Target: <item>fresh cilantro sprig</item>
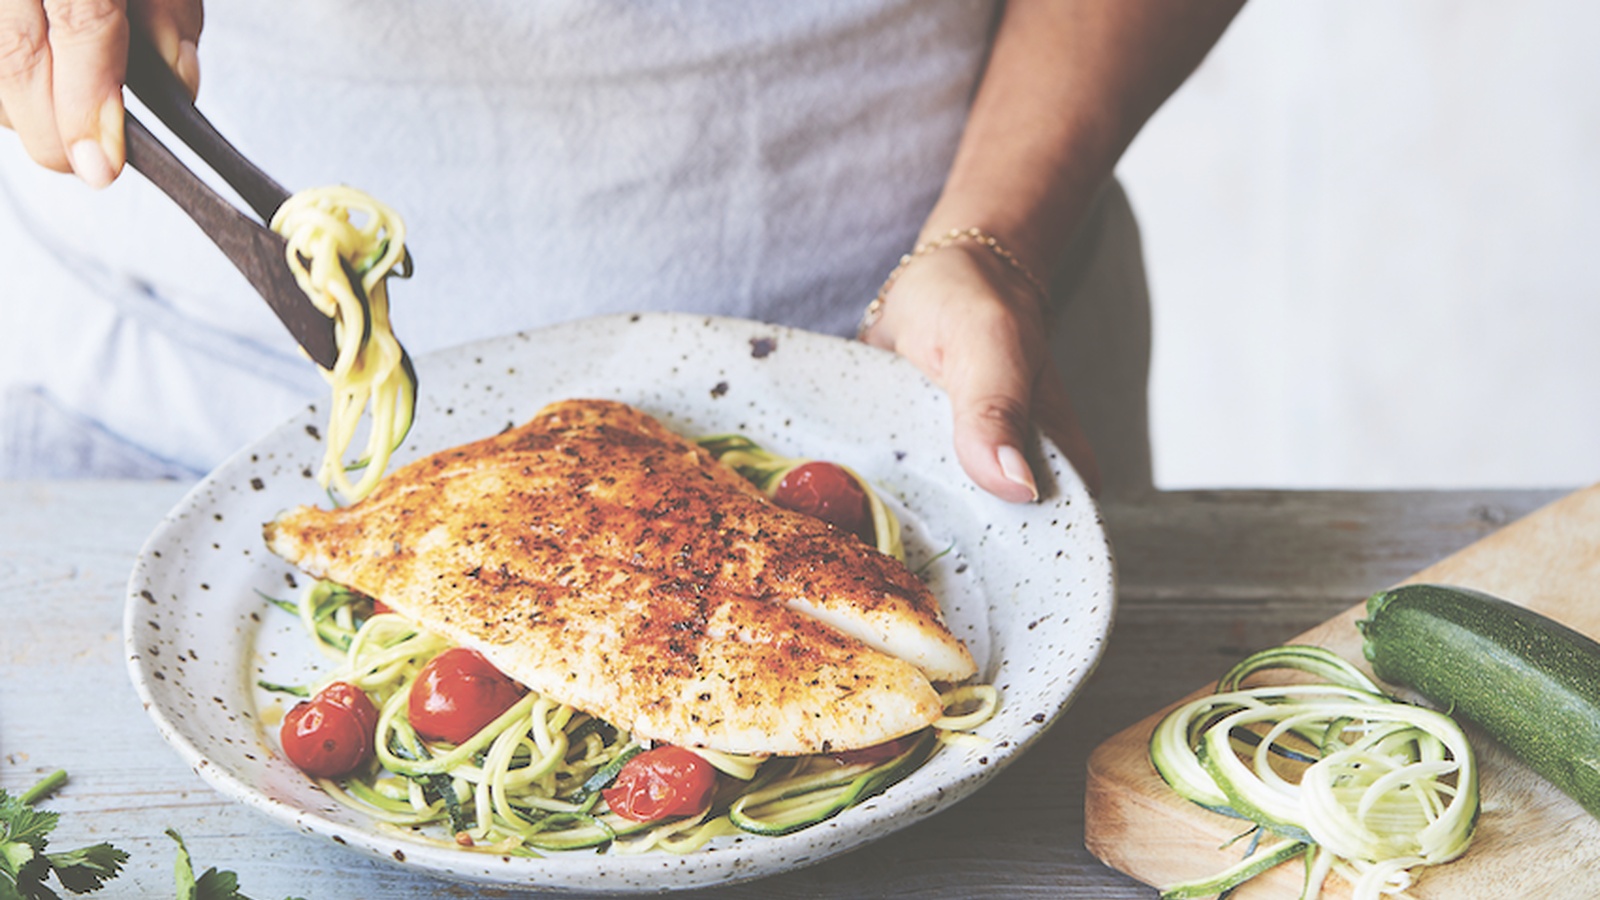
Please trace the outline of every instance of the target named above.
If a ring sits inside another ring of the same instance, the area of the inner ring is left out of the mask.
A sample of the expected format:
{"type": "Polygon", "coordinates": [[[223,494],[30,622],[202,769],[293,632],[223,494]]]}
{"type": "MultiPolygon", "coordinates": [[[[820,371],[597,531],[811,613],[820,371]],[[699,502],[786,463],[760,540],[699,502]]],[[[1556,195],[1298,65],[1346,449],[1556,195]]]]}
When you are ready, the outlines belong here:
{"type": "MultiPolygon", "coordinates": [[[[35,804],[57,790],[68,779],[65,770],[57,770],[15,798],[0,789],[0,900],[60,900],[60,896],[48,882],[52,876],[60,887],[73,894],[84,894],[99,890],[111,879],[117,877],[129,854],[105,842],[62,852],[47,852],[48,836],[58,825],[59,813],[35,809],[35,804]]],[[[169,828],[166,833],[179,845],[174,870],[177,900],[250,900],[239,892],[237,874],[212,867],[196,878],[188,849],[178,832],[169,828]]]]}
{"type": "Polygon", "coordinates": [[[48,852],[48,836],[58,825],[59,813],[34,809],[34,804],[55,791],[66,779],[66,772],[58,769],[20,795],[13,797],[0,789],[0,900],[59,900],[59,895],[49,883],[52,876],[63,889],[76,894],[94,891],[116,876],[128,858],[127,853],[105,842],[62,852],[48,852]]]}

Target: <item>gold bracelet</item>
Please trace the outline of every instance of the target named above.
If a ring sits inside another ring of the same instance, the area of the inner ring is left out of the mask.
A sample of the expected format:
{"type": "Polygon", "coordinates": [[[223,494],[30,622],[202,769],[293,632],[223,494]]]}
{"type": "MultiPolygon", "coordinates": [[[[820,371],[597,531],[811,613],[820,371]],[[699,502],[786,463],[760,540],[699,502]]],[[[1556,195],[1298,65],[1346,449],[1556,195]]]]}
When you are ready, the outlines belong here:
{"type": "Polygon", "coordinates": [[[1019,275],[1042,299],[1049,293],[1041,281],[991,234],[977,227],[953,229],[941,236],[921,243],[900,258],[864,311],[856,333],[860,339],[882,316],[886,297],[901,274],[915,260],[965,240],[971,240],[987,248],[1019,275]]]}

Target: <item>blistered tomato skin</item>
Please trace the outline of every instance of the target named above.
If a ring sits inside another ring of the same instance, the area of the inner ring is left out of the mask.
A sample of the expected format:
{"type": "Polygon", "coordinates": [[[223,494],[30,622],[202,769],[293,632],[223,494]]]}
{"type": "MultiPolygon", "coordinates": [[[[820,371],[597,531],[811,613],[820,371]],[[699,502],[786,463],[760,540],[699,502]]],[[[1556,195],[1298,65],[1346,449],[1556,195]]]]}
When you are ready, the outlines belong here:
{"type": "Polygon", "coordinates": [[[300,769],[312,777],[335,778],[349,774],[372,758],[378,712],[364,692],[346,682],[335,682],[322,690],[313,698],[296,704],[285,716],[280,733],[280,739],[286,755],[300,769]]]}
{"type": "Polygon", "coordinates": [[[801,465],[785,474],[774,491],[773,501],[781,507],[814,516],[856,535],[869,545],[877,545],[868,497],[863,487],[848,471],[835,464],[822,461],[812,461],[801,465]]]}
{"type": "Polygon", "coordinates": [[[612,812],[631,821],[644,822],[671,817],[693,815],[707,808],[715,791],[717,779],[715,768],[701,756],[683,748],[670,745],[663,745],[641,753],[625,763],[611,787],[601,793],[612,812]]]}
{"type": "Polygon", "coordinates": [[[412,686],[408,701],[408,715],[413,729],[425,739],[459,744],[466,741],[516,703],[526,692],[526,688],[508,677],[476,651],[466,648],[452,648],[439,654],[425,666],[412,686]]]}

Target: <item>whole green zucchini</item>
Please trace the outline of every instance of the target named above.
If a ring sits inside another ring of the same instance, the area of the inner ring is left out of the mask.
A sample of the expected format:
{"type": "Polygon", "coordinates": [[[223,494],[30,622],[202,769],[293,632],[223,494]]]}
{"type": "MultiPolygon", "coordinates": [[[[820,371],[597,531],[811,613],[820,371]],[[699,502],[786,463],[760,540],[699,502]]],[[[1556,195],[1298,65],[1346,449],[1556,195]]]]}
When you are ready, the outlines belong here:
{"type": "Polygon", "coordinates": [[[1600,643],[1547,617],[1478,590],[1417,583],[1377,593],[1367,601],[1367,617],[1357,623],[1364,637],[1364,654],[1381,680],[1411,688],[1442,708],[1479,726],[1596,817],[1600,817],[1600,643]]]}

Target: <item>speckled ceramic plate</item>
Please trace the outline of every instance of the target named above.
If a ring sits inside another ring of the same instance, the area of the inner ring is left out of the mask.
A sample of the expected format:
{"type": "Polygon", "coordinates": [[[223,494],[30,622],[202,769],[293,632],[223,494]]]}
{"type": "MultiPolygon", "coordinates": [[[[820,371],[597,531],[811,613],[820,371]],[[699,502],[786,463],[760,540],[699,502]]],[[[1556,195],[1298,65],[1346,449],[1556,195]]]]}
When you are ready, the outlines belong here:
{"type": "Polygon", "coordinates": [[[910,564],[924,567],[956,634],[969,644],[985,679],[1002,690],[1003,708],[981,731],[981,746],[945,748],[907,779],[831,820],[786,837],[723,837],[695,855],[568,853],[533,859],[444,849],[378,830],[371,820],[332,801],[279,754],[274,723],[283,703],[255,684],[307,682],[328,662],[315,657],[295,618],[269,604],[262,595],[290,598],[300,578],[262,546],[261,525],[289,505],[327,502],[310,474],[320,456],[321,410],[309,409],[230,459],[196,487],[155,529],[131,574],[125,636],[132,679],[164,738],[217,790],[307,833],[449,877],[524,888],[628,893],[703,886],[764,876],[846,852],[944,809],[975,790],[1036,740],[1065,709],[1100,657],[1113,612],[1114,570],[1096,507],[1063,457],[1051,446],[1035,448],[1046,498],[1034,505],[1006,505],[971,486],[953,457],[947,399],[901,359],[855,342],[739,320],[668,314],[596,318],[465,346],[418,360],[421,411],[399,462],[491,434],[529,418],[546,402],[573,397],[614,398],[642,408],[686,436],[739,431],[778,453],[844,461],[875,483],[903,514],[910,564]]]}

